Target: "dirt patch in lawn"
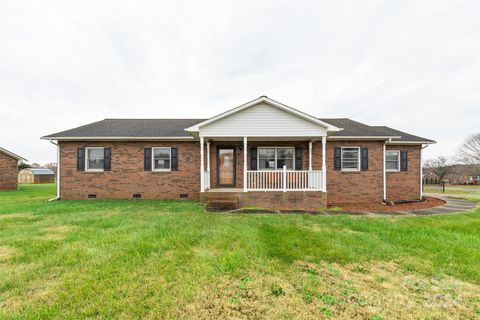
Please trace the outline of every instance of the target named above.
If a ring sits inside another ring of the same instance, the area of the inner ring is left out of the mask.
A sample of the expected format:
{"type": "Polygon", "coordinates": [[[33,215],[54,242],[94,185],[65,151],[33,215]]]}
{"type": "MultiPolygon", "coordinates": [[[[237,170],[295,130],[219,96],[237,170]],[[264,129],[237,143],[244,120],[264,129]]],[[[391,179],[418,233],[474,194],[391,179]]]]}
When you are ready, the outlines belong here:
{"type": "Polygon", "coordinates": [[[8,260],[16,254],[16,250],[14,248],[7,246],[0,246],[0,262],[8,260]]]}
{"type": "Polygon", "coordinates": [[[26,213],[22,213],[4,214],[0,215],[0,220],[10,219],[19,218],[26,218],[33,217],[33,214],[30,212],[24,212],[26,213]]]}
{"type": "Polygon", "coordinates": [[[431,197],[425,197],[424,201],[417,202],[396,204],[394,205],[389,204],[387,205],[379,203],[377,204],[351,204],[341,205],[341,210],[335,210],[338,212],[374,212],[380,212],[408,211],[426,209],[432,208],[444,205],[446,202],[443,200],[431,197]]]}
{"type": "Polygon", "coordinates": [[[444,318],[455,319],[474,318],[480,310],[479,286],[448,277],[436,278],[405,271],[397,263],[384,263],[354,264],[349,265],[298,263],[291,266],[288,272],[280,274],[251,274],[238,278],[224,276],[216,279],[200,290],[193,300],[179,309],[179,318],[212,319],[324,319],[328,318],[341,319],[413,319],[426,318],[439,319],[444,318]]]}
{"type": "Polygon", "coordinates": [[[45,228],[44,229],[45,233],[44,237],[49,240],[60,240],[64,238],[71,230],[73,226],[65,225],[58,225],[60,226],[56,226],[45,228]]]}

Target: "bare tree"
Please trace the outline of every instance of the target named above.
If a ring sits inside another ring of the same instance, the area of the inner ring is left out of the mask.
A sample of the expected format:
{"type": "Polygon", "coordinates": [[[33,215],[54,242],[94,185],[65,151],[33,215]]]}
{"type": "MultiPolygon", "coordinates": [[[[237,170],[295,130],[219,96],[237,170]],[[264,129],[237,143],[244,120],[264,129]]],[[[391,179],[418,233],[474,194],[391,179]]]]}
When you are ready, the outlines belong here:
{"type": "Polygon", "coordinates": [[[458,157],[460,161],[466,164],[480,164],[480,133],[472,135],[466,139],[459,149],[457,153],[458,157]]]}
{"type": "Polygon", "coordinates": [[[425,161],[425,168],[430,171],[436,173],[440,180],[443,180],[446,175],[450,173],[452,167],[449,163],[448,159],[444,156],[439,156],[439,157],[425,161]]]}

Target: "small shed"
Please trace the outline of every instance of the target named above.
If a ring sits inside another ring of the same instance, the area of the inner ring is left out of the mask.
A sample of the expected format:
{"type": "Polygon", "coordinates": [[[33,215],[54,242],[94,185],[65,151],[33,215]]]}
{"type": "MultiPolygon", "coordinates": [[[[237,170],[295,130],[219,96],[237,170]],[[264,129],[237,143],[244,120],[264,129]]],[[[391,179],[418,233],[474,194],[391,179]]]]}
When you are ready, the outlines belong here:
{"type": "Polygon", "coordinates": [[[25,184],[51,183],[55,182],[55,173],[51,170],[47,168],[27,168],[20,171],[18,175],[18,183],[25,184]]]}

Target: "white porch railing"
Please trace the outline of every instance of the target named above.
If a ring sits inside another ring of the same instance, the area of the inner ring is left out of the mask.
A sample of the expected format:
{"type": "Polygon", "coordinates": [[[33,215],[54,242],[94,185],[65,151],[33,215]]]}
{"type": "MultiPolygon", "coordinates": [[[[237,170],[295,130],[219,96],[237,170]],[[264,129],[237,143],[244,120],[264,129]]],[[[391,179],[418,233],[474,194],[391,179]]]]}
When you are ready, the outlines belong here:
{"type": "Polygon", "coordinates": [[[311,171],[305,170],[301,171],[291,170],[284,169],[280,171],[265,170],[247,171],[247,191],[323,191],[322,178],[322,171],[311,171]]]}
{"type": "Polygon", "coordinates": [[[210,172],[208,171],[204,171],[203,174],[204,187],[206,190],[210,189],[211,185],[210,187],[210,172]]]}

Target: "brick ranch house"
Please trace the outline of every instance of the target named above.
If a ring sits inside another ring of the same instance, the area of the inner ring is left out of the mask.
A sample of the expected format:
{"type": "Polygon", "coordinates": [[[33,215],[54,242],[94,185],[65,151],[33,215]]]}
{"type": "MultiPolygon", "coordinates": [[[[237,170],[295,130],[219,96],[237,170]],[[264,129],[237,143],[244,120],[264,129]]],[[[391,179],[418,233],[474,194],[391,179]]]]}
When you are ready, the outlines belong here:
{"type": "Polygon", "coordinates": [[[319,119],[266,97],[266,95],[209,119],[106,119],[69,130],[41,137],[57,144],[59,165],[57,199],[130,199],[134,198],[155,199],[198,199],[213,206],[223,204],[227,207],[256,207],[285,210],[317,210],[333,204],[376,203],[391,201],[418,200],[422,198],[422,180],[421,155],[423,147],[436,142],[382,126],[370,126],[348,119],[319,119]]]}
{"type": "Polygon", "coordinates": [[[19,161],[25,161],[27,160],[18,155],[5,149],[0,147],[0,190],[10,190],[18,188],[18,165],[19,161]]]}

